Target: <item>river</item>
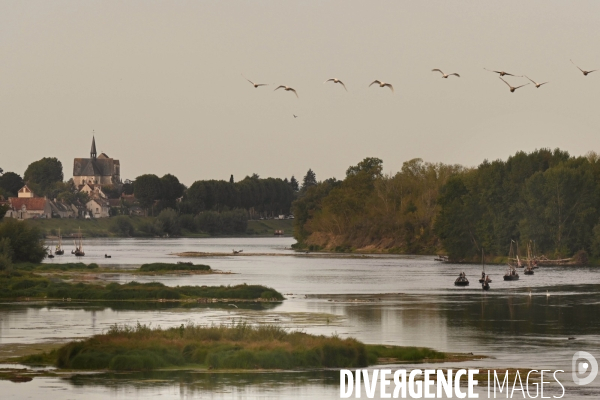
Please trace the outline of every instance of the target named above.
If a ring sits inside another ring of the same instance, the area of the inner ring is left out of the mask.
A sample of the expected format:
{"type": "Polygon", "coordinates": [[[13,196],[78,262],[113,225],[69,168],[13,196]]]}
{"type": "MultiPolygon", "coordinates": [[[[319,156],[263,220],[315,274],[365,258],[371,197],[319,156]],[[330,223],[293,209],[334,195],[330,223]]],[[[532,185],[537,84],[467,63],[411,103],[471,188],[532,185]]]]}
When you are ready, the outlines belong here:
{"type": "MultiPolygon", "coordinates": [[[[432,256],[356,256],[322,257],[317,254],[297,254],[290,250],[293,238],[268,238],[124,239],[92,239],[85,242],[85,261],[122,268],[122,274],[109,275],[106,279],[122,283],[130,281],[159,281],[167,285],[223,285],[244,283],[270,286],[285,294],[287,300],[279,304],[234,307],[206,305],[183,306],[174,304],[162,304],[148,308],[120,303],[110,304],[86,303],[0,303],[0,354],[4,356],[16,345],[53,343],[82,338],[104,331],[114,324],[139,323],[170,327],[189,322],[204,324],[239,321],[272,323],[317,334],[337,334],[343,337],[351,336],[368,343],[431,347],[439,351],[470,352],[490,357],[482,360],[444,365],[440,368],[526,368],[564,370],[559,376],[566,389],[566,399],[588,398],[600,395],[600,378],[587,386],[575,386],[571,379],[571,360],[574,353],[581,350],[600,356],[600,305],[600,269],[581,267],[540,267],[532,277],[521,274],[521,280],[513,282],[503,282],[504,267],[485,266],[493,280],[490,292],[483,292],[477,283],[482,266],[445,264],[434,261],[432,256]],[[231,274],[134,276],[126,271],[145,262],[194,261],[231,274]],[[212,253],[231,253],[233,249],[244,251],[239,255],[192,258],[176,257],[173,253],[192,251],[212,253]],[[471,286],[464,288],[453,287],[453,281],[462,270],[470,280],[471,286]]],[[[339,373],[332,371],[251,374],[171,373],[80,375],[73,378],[37,378],[27,383],[0,382],[0,392],[15,398],[77,399],[206,398],[328,399],[339,398],[339,373]]],[[[68,254],[45,262],[62,262],[76,259],[68,254]]],[[[560,388],[550,387],[545,395],[561,395],[560,388]]],[[[488,397],[481,388],[481,398],[488,397]]]]}

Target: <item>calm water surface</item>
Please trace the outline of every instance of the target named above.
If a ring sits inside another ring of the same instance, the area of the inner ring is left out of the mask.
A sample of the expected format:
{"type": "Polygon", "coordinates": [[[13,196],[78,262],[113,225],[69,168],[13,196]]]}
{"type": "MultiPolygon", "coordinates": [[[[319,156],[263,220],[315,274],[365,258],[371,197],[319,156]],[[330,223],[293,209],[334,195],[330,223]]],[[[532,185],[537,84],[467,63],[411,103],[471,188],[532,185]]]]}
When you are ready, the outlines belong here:
{"type": "MultiPolygon", "coordinates": [[[[516,282],[503,282],[504,267],[486,266],[493,280],[490,292],[482,292],[477,283],[481,266],[440,264],[425,256],[392,257],[388,256],[324,258],[294,253],[288,249],[293,242],[291,238],[228,238],[224,239],[99,239],[85,242],[86,261],[123,268],[123,273],[104,278],[113,281],[159,281],[170,286],[182,285],[261,284],[273,287],[286,295],[287,300],[280,304],[242,305],[237,309],[225,306],[186,306],[166,304],[148,310],[134,304],[54,303],[0,304],[0,354],[6,355],[14,345],[64,341],[100,333],[115,323],[144,323],[166,327],[188,323],[268,322],[313,333],[352,336],[365,342],[430,347],[443,351],[471,352],[492,357],[485,360],[448,365],[463,368],[473,367],[559,369],[566,371],[561,380],[567,387],[567,398],[587,398],[600,396],[599,379],[587,387],[569,386],[572,354],[582,349],[600,357],[600,269],[573,267],[542,267],[532,276],[523,276],[516,282]],[[135,277],[126,271],[147,262],[184,260],[207,264],[230,274],[135,277]],[[184,259],[170,254],[183,251],[227,252],[243,249],[243,254],[271,254],[184,259]],[[455,289],[452,282],[461,271],[465,271],[473,286],[455,289]],[[113,255],[111,259],[104,259],[104,253],[113,255]]],[[[22,385],[0,380],[0,391],[19,398],[38,398],[43,395],[51,399],[76,398],[250,398],[339,398],[339,374],[335,372],[259,374],[179,374],[175,377],[122,375],[110,376],[81,376],[71,379],[41,378],[22,385]]],[[[74,260],[74,256],[66,255],[54,261],[74,260]]]]}

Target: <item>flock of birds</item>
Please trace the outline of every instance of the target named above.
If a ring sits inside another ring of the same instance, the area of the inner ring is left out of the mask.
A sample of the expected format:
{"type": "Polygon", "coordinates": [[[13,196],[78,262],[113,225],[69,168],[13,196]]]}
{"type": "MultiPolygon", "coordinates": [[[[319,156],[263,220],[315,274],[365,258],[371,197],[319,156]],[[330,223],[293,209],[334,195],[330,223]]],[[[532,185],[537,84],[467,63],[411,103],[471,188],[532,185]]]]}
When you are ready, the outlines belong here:
{"type": "MultiPolygon", "coordinates": [[[[499,74],[499,79],[503,81],[508,86],[511,93],[513,93],[520,88],[529,85],[530,83],[517,86],[513,86],[502,77],[506,76],[519,77],[524,77],[533,83],[537,89],[550,82],[547,81],[539,83],[524,75],[517,75],[506,72],[505,71],[491,70],[484,68],[485,70],[499,74]]],[[[381,88],[389,88],[394,94],[394,88],[392,84],[384,82],[380,80],[375,80],[368,85],[368,88],[376,84],[381,88]]],[[[285,85],[279,85],[274,89],[275,91],[282,89],[286,91],[292,92],[299,98],[297,91],[293,88],[285,85]]],[[[445,74],[440,68],[436,68],[431,70],[434,72],[439,72],[445,80],[451,76],[461,77],[458,73],[445,74]]],[[[330,82],[341,85],[346,91],[348,91],[346,86],[342,80],[335,78],[331,78],[322,83],[324,84],[330,82]]],[[[585,76],[598,70],[583,70],[571,60],[570,60],[573,65],[579,69],[582,73],[585,76]]],[[[256,83],[248,79],[242,73],[242,76],[256,88],[262,86],[266,86],[269,84],[260,83],[256,83]]],[[[294,115],[295,119],[298,116],[294,115]]]]}

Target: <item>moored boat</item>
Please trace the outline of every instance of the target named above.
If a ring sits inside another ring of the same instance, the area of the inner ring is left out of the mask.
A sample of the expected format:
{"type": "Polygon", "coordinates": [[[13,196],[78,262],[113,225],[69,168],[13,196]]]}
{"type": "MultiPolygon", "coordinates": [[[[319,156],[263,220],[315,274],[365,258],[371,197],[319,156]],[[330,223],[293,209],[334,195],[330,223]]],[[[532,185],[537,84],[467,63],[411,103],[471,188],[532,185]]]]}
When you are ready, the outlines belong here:
{"type": "Polygon", "coordinates": [[[469,284],[469,282],[464,272],[462,272],[458,275],[460,276],[455,280],[454,285],[457,286],[468,286],[469,284]]]}
{"type": "Polygon", "coordinates": [[[55,249],[55,252],[53,252],[57,255],[62,255],[64,254],[64,250],[62,247],[62,237],[60,231],[60,227],[59,229],[58,240],[58,244],[55,249]]]}
{"type": "Polygon", "coordinates": [[[71,253],[78,257],[80,257],[85,256],[85,252],[83,250],[82,240],[82,236],[80,228],[79,229],[78,234],[79,242],[74,242],[76,249],[71,253]]]}

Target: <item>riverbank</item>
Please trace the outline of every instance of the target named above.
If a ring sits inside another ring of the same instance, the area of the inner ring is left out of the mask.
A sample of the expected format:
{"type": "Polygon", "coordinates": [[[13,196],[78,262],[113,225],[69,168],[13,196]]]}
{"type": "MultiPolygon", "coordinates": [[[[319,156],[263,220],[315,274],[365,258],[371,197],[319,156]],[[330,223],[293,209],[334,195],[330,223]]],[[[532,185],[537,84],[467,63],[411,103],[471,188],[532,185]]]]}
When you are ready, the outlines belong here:
{"type": "MultiPolygon", "coordinates": [[[[47,241],[55,241],[58,237],[59,229],[65,243],[68,246],[81,229],[82,235],[87,238],[92,237],[132,237],[124,234],[115,227],[115,218],[83,219],[53,218],[51,219],[31,219],[27,221],[33,226],[36,226],[47,241]]],[[[241,237],[264,236],[273,236],[276,231],[284,231],[283,236],[292,236],[293,230],[293,220],[249,220],[246,232],[240,235],[241,237]]],[[[132,216],[127,218],[133,227],[134,237],[154,237],[152,233],[147,233],[147,227],[152,225],[156,222],[156,217],[146,217],[132,216]]],[[[224,237],[222,236],[212,236],[207,233],[193,233],[183,229],[180,237],[192,237],[196,238],[213,237],[224,237]]],[[[238,237],[238,235],[231,235],[230,237],[238,237]]]]}
{"type": "Polygon", "coordinates": [[[352,338],[343,339],[337,336],[312,335],[299,331],[289,331],[274,325],[250,325],[243,323],[214,326],[200,326],[192,324],[169,329],[153,328],[139,323],[135,326],[112,326],[107,333],[94,336],[86,340],[71,342],[51,351],[18,358],[17,362],[29,365],[51,365],[61,369],[74,370],[96,370],[131,371],[165,369],[234,370],[278,370],[328,368],[351,368],[382,364],[414,363],[424,361],[435,362],[463,361],[484,358],[479,356],[443,353],[428,348],[373,345],[368,345],[352,338]]]}

